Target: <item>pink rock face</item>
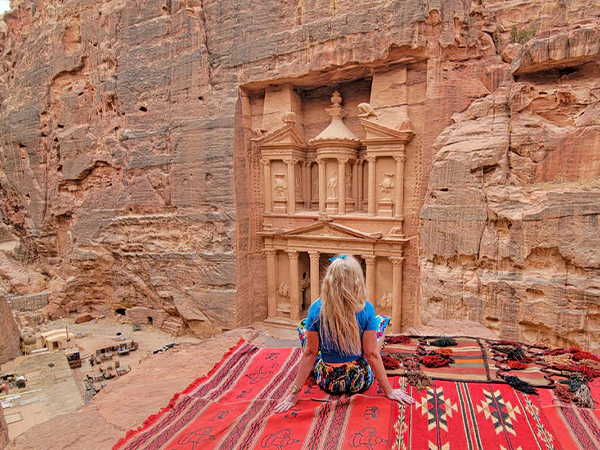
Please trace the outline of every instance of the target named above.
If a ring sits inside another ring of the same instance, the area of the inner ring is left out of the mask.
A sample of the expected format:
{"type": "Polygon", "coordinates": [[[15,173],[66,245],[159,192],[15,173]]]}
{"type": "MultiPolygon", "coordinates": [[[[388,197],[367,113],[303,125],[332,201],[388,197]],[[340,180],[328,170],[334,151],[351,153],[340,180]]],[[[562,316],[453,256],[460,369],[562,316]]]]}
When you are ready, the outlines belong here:
{"type": "Polygon", "coordinates": [[[176,334],[189,328],[202,338],[267,317],[266,257],[262,252],[262,185],[252,173],[253,140],[282,118],[263,108],[270,88],[287,82],[305,97],[307,116],[298,118],[308,136],[316,136],[328,122],[322,108],[335,88],[345,93],[354,112],[347,125],[356,131],[358,106],[368,98],[373,79],[406,64],[406,78],[378,92],[375,120],[397,119],[396,110],[406,111],[414,136],[406,150],[404,210],[389,229],[400,227],[410,240],[403,256],[402,305],[395,305],[403,329],[433,318],[465,318],[481,321],[505,336],[534,340],[539,338],[597,348],[597,253],[596,220],[598,124],[598,2],[530,0],[515,6],[502,0],[469,3],[445,0],[438,6],[421,2],[319,1],[299,6],[293,2],[249,4],[229,1],[118,2],[106,2],[24,2],[5,15],[0,40],[3,55],[0,70],[0,212],[4,223],[0,236],[0,289],[7,293],[51,291],[47,317],[148,311],[143,319],[176,334]],[[388,102],[400,85],[407,90],[402,105],[388,102]]]}
{"type": "Polygon", "coordinates": [[[600,243],[597,233],[600,193],[600,165],[596,163],[598,143],[596,90],[600,73],[596,62],[586,63],[600,58],[600,48],[580,36],[595,36],[600,26],[595,22],[587,29],[556,33],[540,42],[533,41],[525,45],[520,57],[513,61],[513,70],[520,80],[474,103],[438,138],[429,187],[429,195],[423,207],[423,282],[422,315],[428,318],[466,318],[483,323],[504,337],[532,341],[543,339],[553,344],[582,346],[597,351],[600,326],[596,305],[599,293],[600,243]],[[566,39],[574,45],[570,59],[560,52],[566,39]],[[539,45],[544,45],[547,58],[541,51],[528,59],[524,56],[539,45]],[[556,69],[557,58],[564,64],[561,70],[556,69]]]}
{"type": "Polygon", "coordinates": [[[21,354],[20,347],[19,329],[12,312],[4,297],[0,297],[0,330],[3,332],[0,332],[0,365],[11,359],[21,354]]]}

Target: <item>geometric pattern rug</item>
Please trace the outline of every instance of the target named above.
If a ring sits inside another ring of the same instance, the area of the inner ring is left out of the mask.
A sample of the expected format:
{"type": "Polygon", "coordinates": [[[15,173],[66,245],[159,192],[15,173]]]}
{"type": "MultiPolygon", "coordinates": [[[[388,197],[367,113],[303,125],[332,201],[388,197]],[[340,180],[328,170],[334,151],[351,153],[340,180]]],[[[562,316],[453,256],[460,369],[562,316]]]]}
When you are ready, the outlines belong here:
{"type": "MultiPolygon", "coordinates": [[[[276,414],[273,409],[281,397],[286,394],[295,376],[301,354],[299,348],[259,348],[242,340],[207,375],[195,381],[182,392],[174,396],[169,405],[147,419],[139,429],[132,430],[114,446],[112,450],[155,449],[203,450],[218,449],[269,449],[273,450],[314,449],[360,449],[369,450],[392,449],[522,449],[600,449],[600,415],[597,409],[583,409],[561,404],[550,389],[542,389],[539,395],[530,395],[517,391],[507,384],[436,379],[429,387],[419,390],[406,385],[406,377],[393,375],[389,379],[393,387],[403,387],[416,399],[416,405],[404,406],[386,399],[376,383],[366,392],[352,396],[330,396],[309,382],[302,390],[298,404],[286,413],[276,414]]],[[[592,397],[600,405],[600,386],[591,383],[592,397]]]]}

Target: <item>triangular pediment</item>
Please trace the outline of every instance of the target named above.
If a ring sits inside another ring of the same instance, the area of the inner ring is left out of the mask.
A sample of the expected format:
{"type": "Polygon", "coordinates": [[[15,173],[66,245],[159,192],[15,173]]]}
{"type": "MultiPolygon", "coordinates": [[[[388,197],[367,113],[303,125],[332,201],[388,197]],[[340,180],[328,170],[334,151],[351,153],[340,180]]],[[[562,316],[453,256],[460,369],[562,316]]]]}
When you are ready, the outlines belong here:
{"type": "Polygon", "coordinates": [[[273,131],[261,138],[258,142],[261,147],[279,147],[284,146],[303,147],[307,147],[307,142],[297,128],[294,123],[289,123],[280,128],[273,131]]]}
{"type": "Polygon", "coordinates": [[[316,239],[323,238],[343,240],[362,240],[370,242],[376,241],[381,235],[381,233],[365,233],[346,226],[344,226],[325,221],[318,221],[320,222],[292,230],[281,234],[282,237],[290,239],[298,238],[311,239],[316,239]]]}
{"type": "Polygon", "coordinates": [[[397,141],[401,143],[406,143],[410,141],[414,135],[414,132],[407,125],[406,129],[393,129],[369,120],[363,119],[359,119],[366,135],[366,141],[371,140],[397,141]]]}

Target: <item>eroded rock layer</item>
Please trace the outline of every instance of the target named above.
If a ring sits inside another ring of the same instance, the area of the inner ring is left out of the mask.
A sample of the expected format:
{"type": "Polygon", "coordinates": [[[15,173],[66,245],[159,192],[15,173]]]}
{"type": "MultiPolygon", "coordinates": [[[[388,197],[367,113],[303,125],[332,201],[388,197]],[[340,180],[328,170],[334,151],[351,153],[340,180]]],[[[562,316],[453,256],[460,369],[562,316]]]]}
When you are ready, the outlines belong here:
{"type": "Polygon", "coordinates": [[[13,358],[21,354],[20,347],[19,329],[15,320],[13,314],[4,297],[0,296],[0,330],[2,331],[0,334],[0,365],[13,358]]]}

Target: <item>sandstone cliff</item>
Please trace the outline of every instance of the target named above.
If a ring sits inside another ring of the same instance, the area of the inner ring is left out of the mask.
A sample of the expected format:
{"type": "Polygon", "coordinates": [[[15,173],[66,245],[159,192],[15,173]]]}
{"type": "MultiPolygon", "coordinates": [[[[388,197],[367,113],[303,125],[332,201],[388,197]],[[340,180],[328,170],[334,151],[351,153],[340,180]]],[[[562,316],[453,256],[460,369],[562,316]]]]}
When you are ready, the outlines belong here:
{"type": "Polygon", "coordinates": [[[4,297],[0,295],[0,365],[11,359],[21,355],[20,344],[19,329],[12,312],[4,297]]]}
{"type": "Polygon", "coordinates": [[[474,101],[466,111],[453,117],[454,123],[441,134],[436,142],[428,192],[422,212],[423,274],[422,310],[424,318],[468,318],[485,324],[506,338],[533,341],[543,339],[559,345],[580,346],[599,351],[600,318],[598,314],[600,251],[598,243],[598,221],[600,193],[598,90],[600,86],[599,56],[600,21],[583,21],[563,30],[554,30],[526,43],[512,64],[514,80],[484,98],[474,101]]]}
{"type": "Polygon", "coordinates": [[[290,79],[297,86],[330,92],[337,84],[357,83],[390,64],[411,63],[409,115],[416,128],[407,169],[412,184],[404,216],[405,234],[413,237],[404,262],[404,328],[432,318],[466,318],[482,321],[507,337],[533,339],[545,337],[593,348],[597,345],[598,260],[596,240],[597,196],[597,27],[600,5],[591,1],[549,2],[541,0],[329,1],[234,2],[209,0],[119,1],[40,0],[14,3],[1,29],[0,213],[3,224],[0,271],[1,289],[9,294],[51,290],[50,316],[80,312],[109,313],[139,306],[169,314],[163,326],[175,332],[187,326],[203,337],[265,317],[264,255],[259,252],[254,192],[248,176],[248,149],[253,119],[243,115],[246,92],[290,79]]]}

